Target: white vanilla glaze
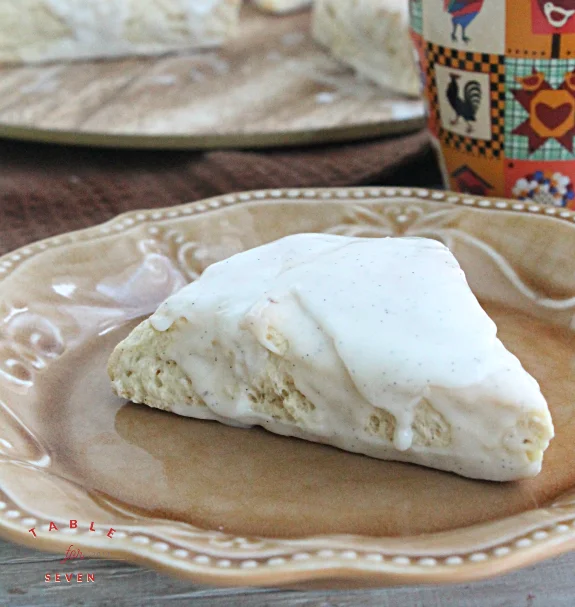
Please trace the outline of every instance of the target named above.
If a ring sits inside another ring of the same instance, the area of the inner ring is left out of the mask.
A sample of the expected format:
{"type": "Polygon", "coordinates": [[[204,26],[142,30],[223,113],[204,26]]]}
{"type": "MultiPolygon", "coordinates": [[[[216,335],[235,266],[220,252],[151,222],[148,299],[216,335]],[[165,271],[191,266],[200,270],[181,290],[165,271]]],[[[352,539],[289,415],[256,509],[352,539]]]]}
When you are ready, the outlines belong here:
{"type": "Polygon", "coordinates": [[[123,37],[124,27],[130,13],[130,5],[129,0],[117,0],[113,2],[101,1],[96,3],[83,0],[45,0],[55,15],[64,21],[74,35],[67,40],[60,40],[61,46],[70,46],[70,52],[74,52],[74,47],[93,50],[110,45],[117,48],[119,53],[127,48],[128,42],[123,37]]]}
{"type": "MultiPolygon", "coordinates": [[[[214,46],[223,42],[234,30],[238,19],[241,0],[146,0],[25,0],[21,8],[21,18],[16,21],[11,31],[6,31],[4,37],[0,21],[0,61],[14,61],[39,62],[63,59],[76,59],[136,55],[151,55],[174,50],[214,46]],[[46,27],[46,19],[56,19],[62,26],[56,30],[46,27]]],[[[0,18],[8,10],[0,6],[0,18]]]]}
{"type": "Polygon", "coordinates": [[[150,319],[155,330],[166,331],[181,318],[171,351],[166,354],[180,364],[209,408],[200,413],[179,406],[175,412],[246,426],[259,424],[274,432],[311,439],[380,458],[414,462],[478,478],[505,480],[535,475],[554,430],[547,406],[537,383],[497,338],[497,329],[474,296],[457,261],[446,247],[431,239],[411,238],[369,239],[310,234],[291,236],[240,254],[208,268],[200,279],[169,298],[150,319]],[[253,409],[248,392],[263,375],[272,356],[293,379],[296,387],[316,408],[303,425],[281,421],[253,409]],[[412,430],[416,407],[424,398],[451,426],[451,442],[447,447],[414,445],[412,430]],[[365,425],[376,407],[394,415],[396,423],[392,444],[368,433],[365,425]]]}

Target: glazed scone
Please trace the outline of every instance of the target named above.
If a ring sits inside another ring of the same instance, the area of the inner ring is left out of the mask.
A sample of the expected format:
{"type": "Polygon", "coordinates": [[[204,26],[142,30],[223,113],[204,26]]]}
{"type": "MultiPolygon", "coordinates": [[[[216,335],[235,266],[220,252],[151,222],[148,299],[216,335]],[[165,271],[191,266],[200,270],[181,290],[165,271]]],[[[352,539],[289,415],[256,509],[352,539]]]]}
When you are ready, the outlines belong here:
{"type": "Polygon", "coordinates": [[[377,458],[415,463],[475,478],[504,481],[534,476],[540,471],[544,452],[554,432],[550,413],[537,383],[497,338],[497,328],[476,300],[457,261],[446,247],[431,239],[411,238],[364,239],[329,235],[309,234],[291,236],[237,255],[209,267],[200,278],[166,300],[153,315],[136,328],[112,353],[108,369],[114,391],[122,397],[182,415],[245,427],[259,425],[275,433],[328,444],[377,458]]]}
{"type": "Polygon", "coordinates": [[[0,0],[0,63],[36,63],[60,60],[75,60],[136,55],[156,55],[170,51],[217,46],[234,34],[238,23],[241,0],[0,0]]]}
{"type": "Polygon", "coordinates": [[[339,0],[316,0],[314,4],[313,25],[313,35],[316,41],[328,48],[335,58],[351,66],[360,74],[385,88],[412,96],[419,96],[421,91],[420,77],[415,54],[409,32],[409,21],[408,0],[350,0],[343,2],[339,0]]]}
{"type": "Polygon", "coordinates": [[[307,8],[311,6],[313,0],[252,0],[253,3],[259,8],[264,11],[276,14],[286,14],[307,8]]]}

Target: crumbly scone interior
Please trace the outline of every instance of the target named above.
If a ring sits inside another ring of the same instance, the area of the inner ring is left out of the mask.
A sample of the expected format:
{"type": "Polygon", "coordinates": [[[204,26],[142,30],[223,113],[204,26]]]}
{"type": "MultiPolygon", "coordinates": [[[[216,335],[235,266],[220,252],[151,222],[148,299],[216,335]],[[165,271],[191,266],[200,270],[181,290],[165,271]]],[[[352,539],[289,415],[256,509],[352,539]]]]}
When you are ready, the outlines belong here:
{"type": "MultiPolygon", "coordinates": [[[[149,320],[144,321],[116,348],[109,361],[108,370],[115,393],[125,399],[167,411],[177,410],[180,415],[188,409],[191,417],[200,409],[204,409],[202,417],[209,418],[209,411],[202,397],[195,391],[191,380],[179,365],[166,355],[175,336],[186,320],[181,318],[169,330],[162,332],[155,330],[149,320]]],[[[308,420],[312,418],[316,407],[296,386],[281,357],[270,352],[265,372],[252,383],[248,397],[252,404],[252,410],[276,421],[306,431],[308,420]]],[[[414,446],[448,447],[451,442],[451,428],[443,416],[423,398],[416,410],[413,426],[414,446]]],[[[382,408],[372,407],[372,411],[365,421],[364,433],[392,447],[397,422],[390,412],[382,408]]]]}

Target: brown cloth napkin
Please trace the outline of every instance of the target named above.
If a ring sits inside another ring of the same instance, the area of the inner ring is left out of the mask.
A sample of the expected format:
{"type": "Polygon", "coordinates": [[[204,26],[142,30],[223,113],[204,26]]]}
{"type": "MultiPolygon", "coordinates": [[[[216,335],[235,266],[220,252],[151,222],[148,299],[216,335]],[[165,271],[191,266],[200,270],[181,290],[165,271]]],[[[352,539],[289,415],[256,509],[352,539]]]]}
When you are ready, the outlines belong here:
{"type": "Polygon", "coordinates": [[[229,192],[262,188],[291,187],[333,187],[380,184],[411,185],[426,185],[438,180],[426,133],[420,132],[405,137],[300,149],[195,152],[145,151],[78,148],[5,141],[0,141],[0,255],[30,242],[64,232],[98,224],[128,210],[171,206],[229,192]]]}

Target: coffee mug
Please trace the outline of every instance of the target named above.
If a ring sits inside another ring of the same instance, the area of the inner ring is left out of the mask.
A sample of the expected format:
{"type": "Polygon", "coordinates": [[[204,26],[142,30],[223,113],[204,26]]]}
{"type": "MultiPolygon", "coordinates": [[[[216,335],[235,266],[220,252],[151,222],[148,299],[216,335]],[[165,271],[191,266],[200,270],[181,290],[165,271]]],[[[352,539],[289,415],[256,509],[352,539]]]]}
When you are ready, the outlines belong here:
{"type": "Polygon", "coordinates": [[[429,130],[440,161],[446,187],[451,190],[485,196],[498,196],[575,209],[575,0],[409,0],[412,36],[420,61],[424,94],[427,104],[429,130]]]}

